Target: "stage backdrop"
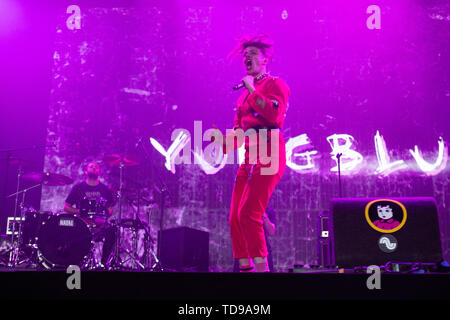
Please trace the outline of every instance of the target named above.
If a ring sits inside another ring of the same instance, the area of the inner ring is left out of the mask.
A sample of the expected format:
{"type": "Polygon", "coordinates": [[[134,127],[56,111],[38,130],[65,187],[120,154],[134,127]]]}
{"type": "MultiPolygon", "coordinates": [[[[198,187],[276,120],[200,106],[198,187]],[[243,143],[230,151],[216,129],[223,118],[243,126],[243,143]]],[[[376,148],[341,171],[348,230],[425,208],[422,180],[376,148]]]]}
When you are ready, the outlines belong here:
{"type": "MultiPolygon", "coordinates": [[[[321,211],[329,208],[329,199],[340,194],[336,168],[336,153],[343,152],[342,195],[347,197],[432,196],[438,201],[442,243],[446,258],[450,259],[449,178],[446,141],[450,138],[448,115],[450,96],[449,56],[450,42],[450,6],[444,1],[348,1],[344,4],[331,1],[297,1],[255,5],[214,2],[204,5],[189,6],[179,0],[160,5],[138,4],[132,6],[102,7],[75,5],[63,9],[58,19],[53,56],[52,83],[47,142],[56,146],[45,154],[45,170],[65,174],[81,182],[85,164],[92,160],[101,161],[102,181],[118,191],[120,170],[102,162],[104,155],[118,153],[134,154],[140,157],[141,165],[123,168],[123,216],[133,218],[137,216],[150,225],[153,238],[160,227],[160,190],[165,187],[169,192],[164,206],[163,227],[187,226],[210,232],[210,271],[228,271],[232,270],[232,254],[228,223],[229,205],[237,164],[215,165],[215,174],[196,164],[167,165],[166,157],[148,139],[153,137],[166,151],[173,142],[172,132],[176,129],[187,129],[194,141],[194,121],[200,121],[203,132],[214,124],[223,132],[232,126],[235,102],[239,94],[230,89],[245,75],[239,60],[231,61],[226,57],[234,47],[236,38],[245,33],[262,32],[271,35],[275,43],[275,56],[270,68],[271,74],[283,78],[290,87],[291,93],[284,131],[285,139],[289,144],[288,167],[270,202],[277,212],[277,230],[272,242],[275,266],[278,271],[284,271],[295,263],[316,263],[316,218],[321,211]]],[[[43,187],[41,210],[61,211],[71,186],[63,187],[43,187]]],[[[187,153],[194,163],[195,155],[187,153]]]]}

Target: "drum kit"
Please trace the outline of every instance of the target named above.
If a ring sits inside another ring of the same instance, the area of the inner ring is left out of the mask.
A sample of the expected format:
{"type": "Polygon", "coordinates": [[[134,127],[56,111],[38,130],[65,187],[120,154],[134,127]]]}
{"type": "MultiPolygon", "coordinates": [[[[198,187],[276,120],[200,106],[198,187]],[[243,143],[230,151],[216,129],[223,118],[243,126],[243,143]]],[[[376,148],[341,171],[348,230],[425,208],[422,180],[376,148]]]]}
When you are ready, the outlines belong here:
{"type": "Polygon", "coordinates": [[[125,154],[112,154],[104,157],[103,162],[120,169],[120,185],[117,193],[118,207],[118,217],[108,222],[106,211],[106,200],[102,198],[94,199],[83,199],[80,204],[80,214],[41,212],[24,206],[26,194],[29,190],[42,186],[65,186],[74,183],[73,179],[62,174],[33,172],[22,175],[19,168],[18,173],[17,191],[7,197],[10,198],[15,197],[15,204],[14,217],[8,218],[7,235],[11,235],[11,245],[7,251],[0,253],[0,257],[6,257],[7,261],[3,260],[8,267],[13,268],[20,266],[49,269],[47,270],[64,269],[71,265],[77,265],[86,270],[119,270],[136,269],[150,271],[163,271],[157,256],[152,249],[154,240],[150,234],[149,224],[143,223],[140,219],[138,210],[137,219],[122,219],[122,201],[124,191],[123,184],[123,167],[135,166],[140,163],[138,158],[125,154]],[[112,259],[104,266],[94,260],[94,243],[99,241],[96,236],[105,224],[115,229],[115,244],[112,259]],[[136,233],[140,230],[144,230],[144,255],[139,257],[136,250],[137,242],[136,233]],[[131,250],[126,248],[122,240],[122,234],[124,229],[131,231],[133,236],[131,250]],[[33,186],[19,191],[19,185],[21,178],[35,183],[33,186]],[[126,263],[131,261],[131,267],[123,267],[126,263]],[[22,199],[19,204],[19,194],[22,199]]]}

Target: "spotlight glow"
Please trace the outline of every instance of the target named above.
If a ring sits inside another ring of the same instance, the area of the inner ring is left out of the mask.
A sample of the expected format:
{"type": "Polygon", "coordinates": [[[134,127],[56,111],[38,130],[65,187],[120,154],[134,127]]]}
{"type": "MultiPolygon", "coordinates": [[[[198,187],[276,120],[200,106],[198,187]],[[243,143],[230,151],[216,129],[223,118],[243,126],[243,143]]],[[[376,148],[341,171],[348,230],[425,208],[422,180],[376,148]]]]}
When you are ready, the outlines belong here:
{"type": "Polygon", "coordinates": [[[18,1],[4,0],[0,0],[0,36],[3,36],[13,32],[21,28],[24,23],[22,15],[22,10],[17,2],[18,1]]]}

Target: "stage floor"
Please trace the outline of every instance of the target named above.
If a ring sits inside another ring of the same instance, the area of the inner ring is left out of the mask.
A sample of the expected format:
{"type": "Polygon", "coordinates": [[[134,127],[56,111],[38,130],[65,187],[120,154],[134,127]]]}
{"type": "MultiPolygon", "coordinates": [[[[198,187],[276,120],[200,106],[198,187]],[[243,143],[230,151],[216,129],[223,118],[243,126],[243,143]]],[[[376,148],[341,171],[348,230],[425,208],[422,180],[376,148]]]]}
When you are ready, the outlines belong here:
{"type": "Polygon", "coordinates": [[[369,289],[366,283],[371,274],[350,272],[338,273],[288,273],[257,274],[221,273],[143,272],[105,271],[80,271],[79,276],[80,289],[68,289],[67,282],[75,283],[74,275],[65,271],[14,271],[3,268],[0,272],[0,300],[73,300],[83,299],[144,300],[174,302],[212,302],[241,301],[276,302],[306,300],[408,300],[412,299],[439,300],[450,300],[450,274],[440,274],[436,273],[416,274],[380,273],[380,289],[369,289]]]}

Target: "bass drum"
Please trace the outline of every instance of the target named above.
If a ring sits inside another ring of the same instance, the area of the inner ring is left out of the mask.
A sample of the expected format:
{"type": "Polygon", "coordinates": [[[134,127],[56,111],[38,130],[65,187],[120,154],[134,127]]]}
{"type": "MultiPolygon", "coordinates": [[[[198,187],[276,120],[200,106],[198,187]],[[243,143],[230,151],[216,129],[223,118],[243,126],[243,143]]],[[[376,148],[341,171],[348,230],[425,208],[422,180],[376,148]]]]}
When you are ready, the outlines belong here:
{"type": "Polygon", "coordinates": [[[41,225],[37,242],[39,259],[42,265],[47,269],[66,268],[70,265],[76,265],[81,266],[86,256],[90,253],[92,245],[92,235],[90,230],[84,221],[79,217],[69,214],[62,214],[52,217],[41,225]]]}
{"type": "Polygon", "coordinates": [[[25,219],[23,223],[22,234],[22,243],[26,245],[35,244],[39,233],[40,227],[51,218],[53,214],[47,211],[45,212],[41,212],[30,210],[25,212],[25,219]]]}

